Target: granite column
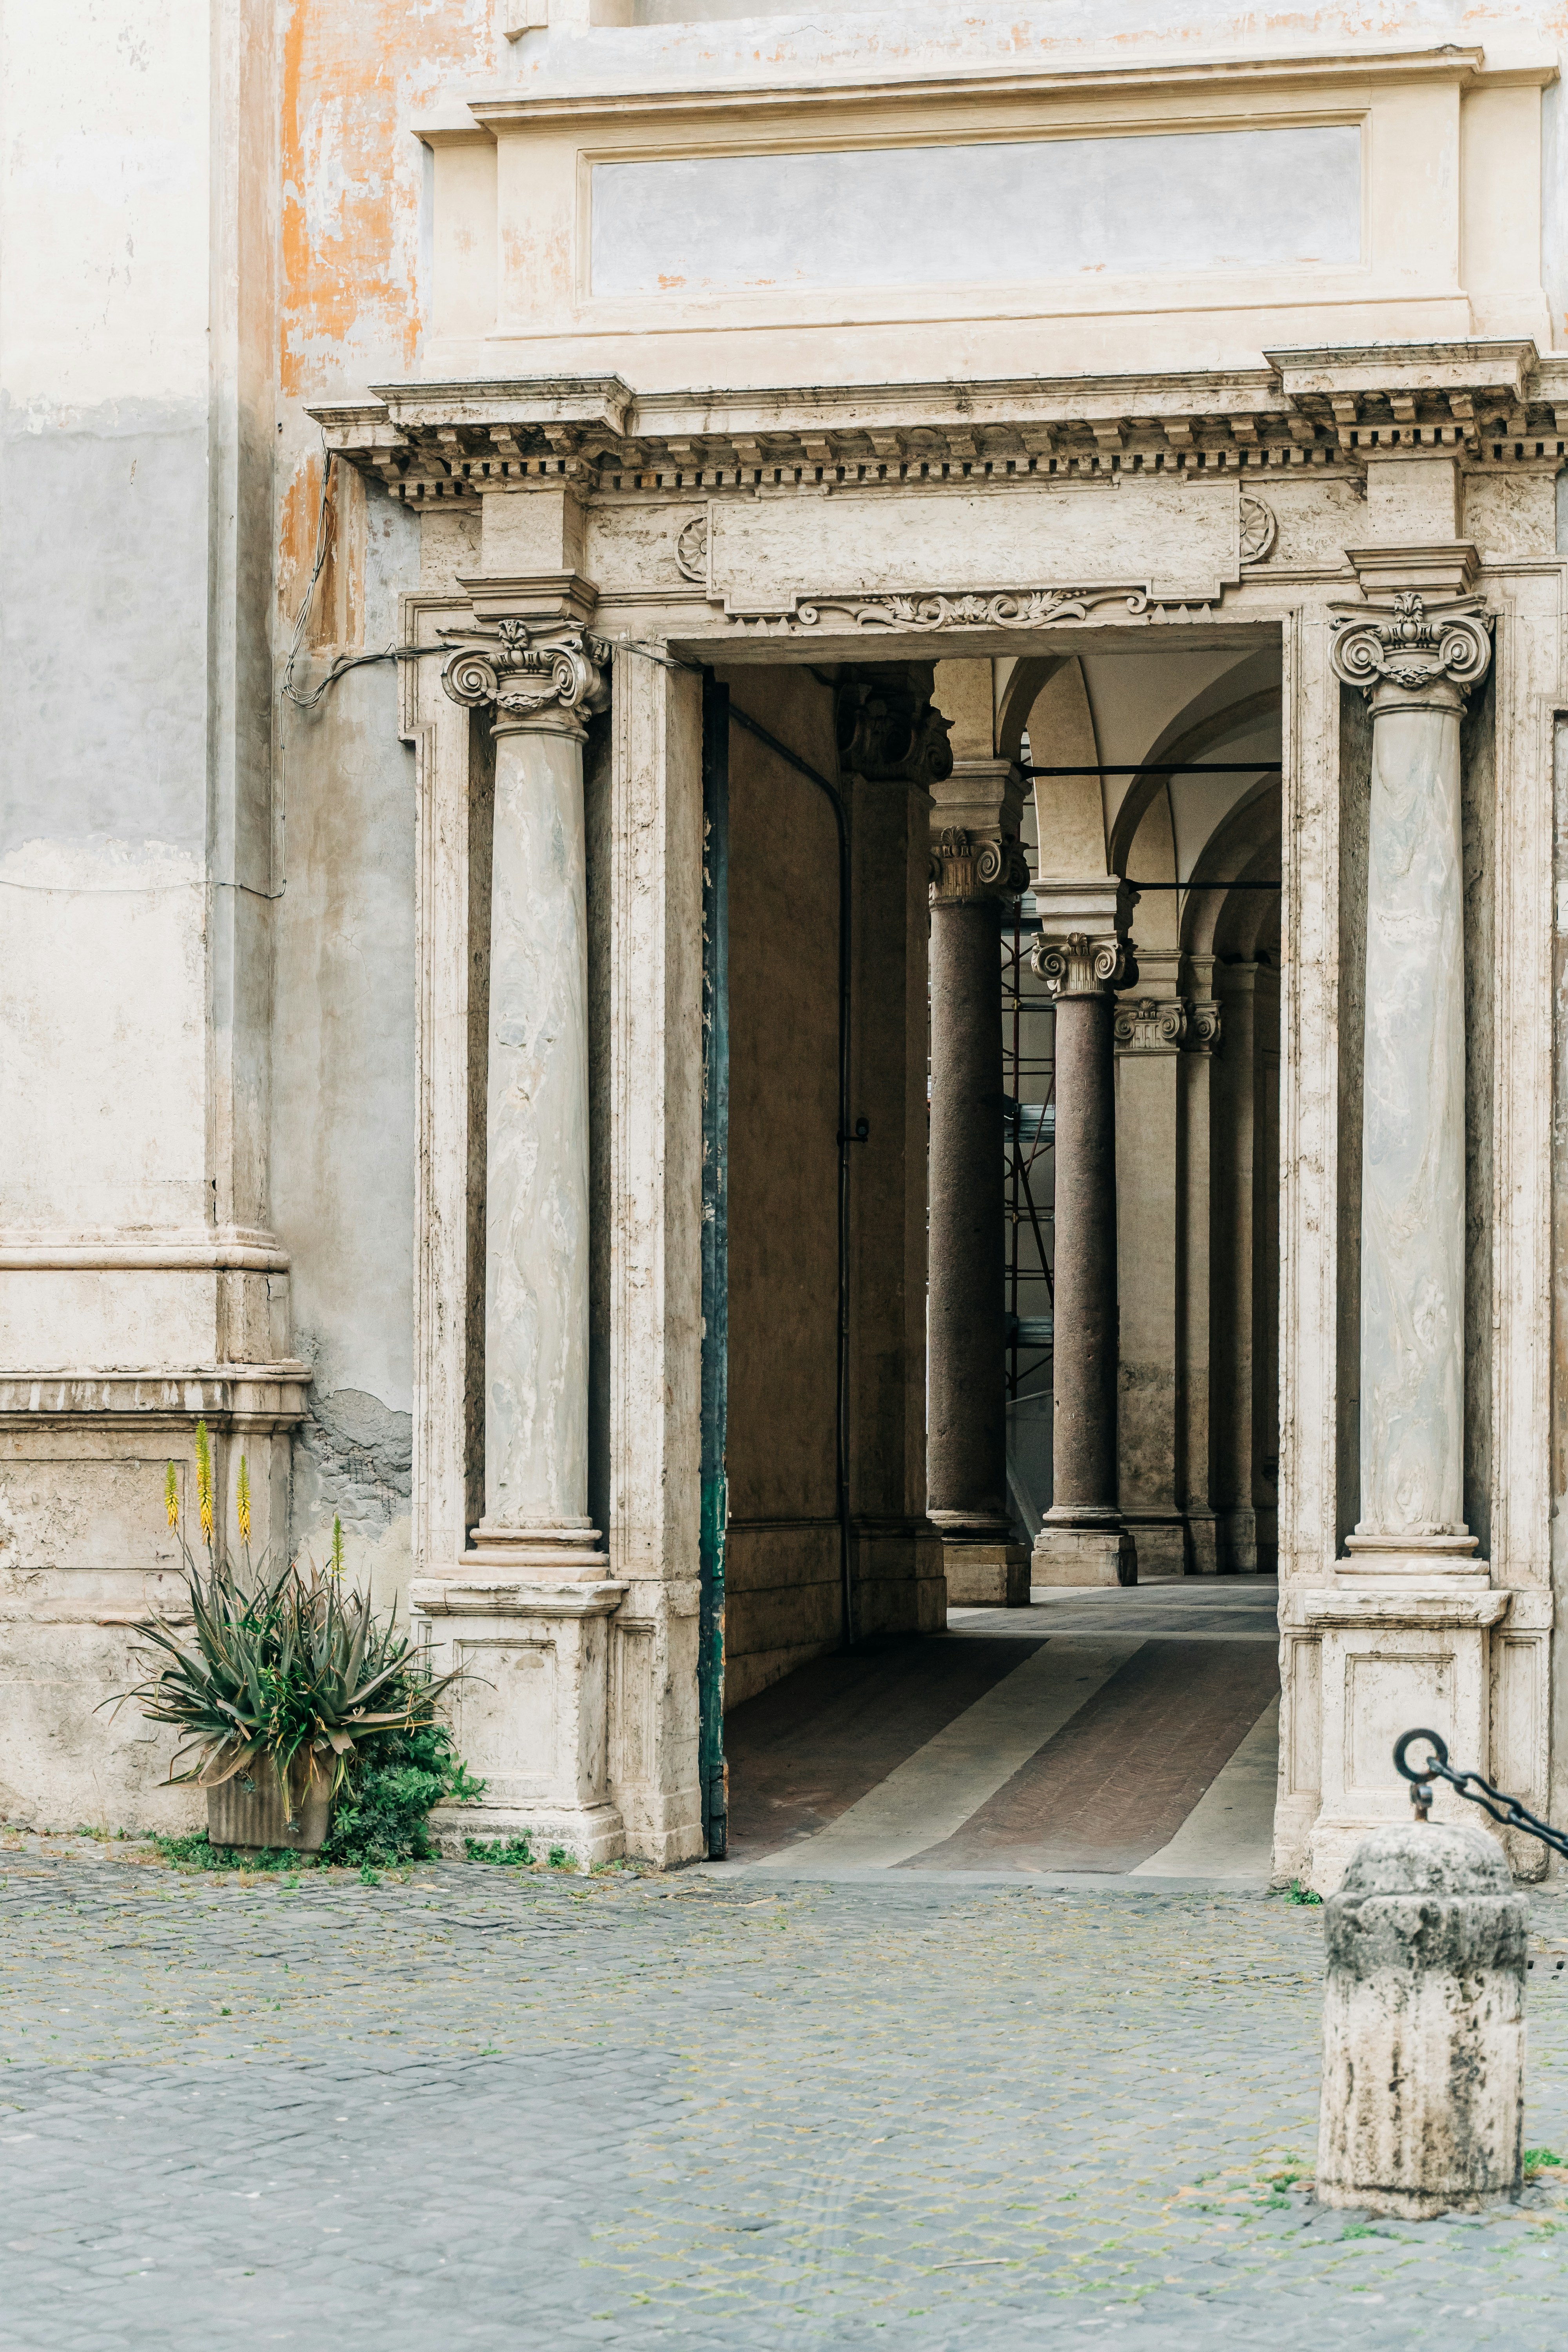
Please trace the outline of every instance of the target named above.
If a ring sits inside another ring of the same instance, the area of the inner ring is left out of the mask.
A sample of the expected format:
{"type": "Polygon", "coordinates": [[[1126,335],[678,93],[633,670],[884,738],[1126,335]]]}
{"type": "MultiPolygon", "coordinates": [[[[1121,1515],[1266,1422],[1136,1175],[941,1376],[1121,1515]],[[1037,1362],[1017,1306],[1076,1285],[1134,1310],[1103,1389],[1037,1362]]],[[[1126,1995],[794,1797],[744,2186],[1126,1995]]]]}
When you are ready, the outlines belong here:
{"type": "Polygon", "coordinates": [[[1056,1005],[1055,1070],[1056,1101],[1053,1500],[1035,1543],[1033,1580],[1045,1585],[1129,1584],[1136,1580],[1136,1549],[1118,1504],[1118,1322],[1115,1100],[1113,1046],[1114,992],[1138,978],[1126,928],[1136,893],[1113,877],[1082,887],[1054,883],[1037,892],[1043,927],[1032,960],[1056,1005]]]}

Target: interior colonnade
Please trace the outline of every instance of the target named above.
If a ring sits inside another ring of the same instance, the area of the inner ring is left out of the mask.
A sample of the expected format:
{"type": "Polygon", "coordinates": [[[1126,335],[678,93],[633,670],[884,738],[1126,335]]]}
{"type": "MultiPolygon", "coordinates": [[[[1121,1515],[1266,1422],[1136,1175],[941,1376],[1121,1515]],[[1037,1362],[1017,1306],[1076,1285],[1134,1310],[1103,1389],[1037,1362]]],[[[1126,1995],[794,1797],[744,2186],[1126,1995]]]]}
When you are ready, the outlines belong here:
{"type": "Polygon", "coordinates": [[[939,787],[931,821],[931,1517],[944,1532],[949,1598],[955,1602],[1021,1602],[1033,1584],[1089,1584],[1274,1569],[1277,1558],[1279,835],[1279,663],[1270,652],[1173,653],[1163,646],[1131,655],[938,664],[935,688],[953,709],[954,778],[939,787]],[[1015,1425],[1007,1514],[974,1471],[997,1451],[994,1325],[977,1329],[976,1295],[1000,1295],[997,1257],[1007,1214],[1033,1275],[1043,1254],[1054,1347],[1051,1432],[1015,1425]],[[999,1093],[996,902],[1024,886],[1035,1023],[1011,1116],[1021,1153],[1043,1108],[1054,1148],[1028,1219],[1004,1204],[1000,1128],[983,1109],[999,1093]],[[972,1208],[989,1194],[973,1226],[992,1249],[984,1286],[964,1259],[955,1199],[972,1208]],[[969,840],[996,839],[987,876],[951,855],[950,812],[965,817],[969,840]],[[1020,803],[1032,785],[1033,820],[1019,848],[1020,803]],[[994,804],[977,806],[975,779],[990,777],[994,804]]]}

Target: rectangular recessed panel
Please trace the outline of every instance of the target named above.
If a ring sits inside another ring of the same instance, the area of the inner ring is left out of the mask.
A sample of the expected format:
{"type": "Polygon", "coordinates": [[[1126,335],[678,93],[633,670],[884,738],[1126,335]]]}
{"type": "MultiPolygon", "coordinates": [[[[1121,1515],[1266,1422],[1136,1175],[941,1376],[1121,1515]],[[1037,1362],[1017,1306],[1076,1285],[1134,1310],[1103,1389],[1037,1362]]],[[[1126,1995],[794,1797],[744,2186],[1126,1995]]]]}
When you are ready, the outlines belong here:
{"type": "MultiPolygon", "coordinates": [[[[469,1677],[458,1687],[455,1710],[458,1746],[466,1762],[479,1777],[513,1784],[530,1784],[540,1792],[551,1786],[556,1760],[557,1662],[553,1646],[541,1641],[494,1639],[460,1640],[454,1644],[454,1661],[469,1677]]],[[[507,1795],[516,1798],[518,1787],[509,1785],[507,1795]]]]}
{"type": "Polygon", "coordinates": [[[1356,265],[1361,257],[1361,141],[1356,126],[1337,126],[690,158],[595,165],[592,176],[592,291],[602,298],[880,286],[898,287],[1356,265]]]}

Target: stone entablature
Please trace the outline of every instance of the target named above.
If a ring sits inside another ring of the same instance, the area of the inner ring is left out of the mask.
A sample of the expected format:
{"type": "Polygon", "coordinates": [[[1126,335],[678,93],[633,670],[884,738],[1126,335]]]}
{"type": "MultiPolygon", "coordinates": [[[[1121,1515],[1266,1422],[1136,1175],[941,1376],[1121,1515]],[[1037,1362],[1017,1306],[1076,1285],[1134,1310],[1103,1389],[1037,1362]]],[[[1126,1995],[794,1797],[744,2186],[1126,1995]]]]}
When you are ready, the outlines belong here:
{"type": "MultiPolygon", "coordinates": [[[[1362,473],[1372,459],[1447,450],[1481,467],[1558,461],[1568,452],[1568,355],[1542,354],[1528,339],[1343,350],[1279,350],[1261,369],[1061,379],[1005,379],[959,387],[943,382],[694,394],[635,394],[619,377],[378,386],[375,402],[311,409],[334,448],[408,503],[475,497],[497,486],[570,479],[590,493],[642,494],[1065,482],[1147,473],[1179,477],[1289,473],[1307,467],[1362,473]]],[[[697,538],[676,556],[679,574],[700,584],[705,573],[697,538]]]]}
{"type": "MultiPolygon", "coordinates": [[[[1491,1532],[1479,1591],[1505,1596],[1452,1638],[1490,1643],[1492,1762],[1500,1779],[1543,1793],[1549,1506],[1545,1224],[1548,1189],[1550,899],[1538,847],[1550,833],[1550,768],[1536,712],[1561,676],[1554,511],[1558,405],[1568,426],[1568,367],[1521,341],[1279,352],[1246,385],[1213,374],[973,387],[963,411],[952,386],[638,397],[614,379],[397,387],[378,406],[321,412],[331,448],[390,483],[432,519],[433,575],[450,583],[410,603],[405,633],[433,651],[405,672],[428,790],[461,793],[460,713],[441,691],[434,656],[468,640],[486,583],[518,583],[520,546],[582,577],[595,634],[613,647],[616,810],[648,810],[670,857],[692,826],[689,762],[696,660],[948,664],[994,656],[1037,660],[1178,625],[1193,645],[1279,644],[1289,720],[1282,790],[1287,874],[1282,1002],[1281,1619],[1287,1654],[1280,1866],[1303,1868],[1332,1782],[1317,1866],[1330,1874],[1341,1829],[1377,1813],[1375,1738],[1345,1761],[1327,1759],[1373,1660],[1404,1660],[1426,1638],[1415,1596],[1355,1594],[1365,1577],[1344,1549],[1335,1397],[1356,1375],[1340,1329],[1341,1249],[1360,1205],[1340,1192],[1338,1107],[1340,815],[1322,782],[1340,772],[1341,692],[1331,649],[1358,630],[1394,667],[1407,640],[1438,668],[1469,621],[1501,615],[1510,667],[1496,730],[1499,887],[1514,928],[1491,982],[1503,1050],[1497,1069],[1491,1532]]],[[[1158,964],[1138,994],[1134,908],[1114,877],[1089,874],[1037,889],[1043,967],[1081,1036],[1082,1086],[1108,1098],[1112,1056],[1178,1053],[1194,1069],[1218,1046],[1219,1006],[1158,964]]],[[[943,921],[1007,886],[1019,780],[997,745],[978,744],[929,781],[943,921]]],[[[687,1343],[671,1321],[627,1330],[614,1384],[634,1489],[672,1495],[664,1468],[685,1424],[668,1368],[687,1343]]],[[[635,991],[612,1008],[612,1058],[649,1135],[672,1139],[669,1088],[696,1085],[693,1036],[666,1028],[657,1106],[640,1067],[648,1047],[635,991]]],[[[1079,1496],[1051,1535],[1068,1577],[1125,1575],[1132,1545],[1088,1455],[1079,1496]]],[[[686,1637],[669,1571],[627,1559],[629,1522],[608,1528],[607,1576],[632,1588],[611,1624],[647,1623],[677,1649],[686,1637]]],[[[618,907],[658,910],[635,828],[611,852],[618,907]]],[[[666,1266],[679,1263],[679,1196],[662,1183],[649,1201],[666,1266]]],[[[1107,1198],[1104,1148],[1077,1188],[1085,1216],[1107,1198]]],[[[647,973],[672,971],[665,932],[642,940],[647,973]]],[[[423,1491],[453,1493],[457,1423],[449,1402],[448,1464],[423,1491]]],[[[458,1016],[430,1004],[429,1047],[458,1016]]],[[[649,1790],[649,1822],[674,1799],[649,1790]]],[[[1465,1691],[1482,1669],[1465,1653],[1465,1691]]]]}

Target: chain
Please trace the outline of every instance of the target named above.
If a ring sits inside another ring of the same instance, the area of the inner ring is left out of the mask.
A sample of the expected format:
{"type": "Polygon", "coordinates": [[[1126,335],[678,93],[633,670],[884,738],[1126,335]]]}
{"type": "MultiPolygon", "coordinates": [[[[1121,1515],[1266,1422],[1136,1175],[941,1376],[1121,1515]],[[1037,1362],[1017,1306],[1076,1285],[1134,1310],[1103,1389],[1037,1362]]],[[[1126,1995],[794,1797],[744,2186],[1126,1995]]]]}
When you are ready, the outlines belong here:
{"type": "Polygon", "coordinates": [[[1460,1797],[1479,1806],[1501,1825],[1521,1831],[1559,1853],[1568,1856],[1568,1836],[1536,1816],[1518,1801],[1499,1790],[1477,1772],[1455,1769],[1448,1764],[1447,1745],[1439,1735],[1428,1729],[1412,1729],[1397,1739],[1393,1752],[1395,1769],[1411,1784],[1411,1798],[1416,1820],[1428,1821],[1433,1799],[1432,1780],[1439,1779],[1450,1785],[1460,1797]],[[1405,1761],[1411,1744],[1425,1740],[1432,1752],[1425,1764],[1417,1768],[1405,1761]]]}

